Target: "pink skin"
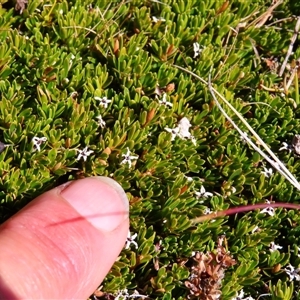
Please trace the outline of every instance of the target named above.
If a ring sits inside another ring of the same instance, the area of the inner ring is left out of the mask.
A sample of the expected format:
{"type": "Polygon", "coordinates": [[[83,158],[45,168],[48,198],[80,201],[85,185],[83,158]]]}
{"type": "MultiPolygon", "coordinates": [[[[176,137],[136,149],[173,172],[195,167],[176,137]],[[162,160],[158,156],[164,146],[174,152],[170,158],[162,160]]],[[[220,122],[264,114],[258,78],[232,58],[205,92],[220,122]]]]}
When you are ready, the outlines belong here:
{"type": "Polygon", "coordinates": [[[59,187],[45,193],[34,200],[17,214],[0,226],[0,299],[87,299],[100,284],[108,272],[124,246],[129,228],[128,211],[128,201],[123,190],[114,183],[112,179],[92,177],[72,182],[71,184],[59,187]]]}

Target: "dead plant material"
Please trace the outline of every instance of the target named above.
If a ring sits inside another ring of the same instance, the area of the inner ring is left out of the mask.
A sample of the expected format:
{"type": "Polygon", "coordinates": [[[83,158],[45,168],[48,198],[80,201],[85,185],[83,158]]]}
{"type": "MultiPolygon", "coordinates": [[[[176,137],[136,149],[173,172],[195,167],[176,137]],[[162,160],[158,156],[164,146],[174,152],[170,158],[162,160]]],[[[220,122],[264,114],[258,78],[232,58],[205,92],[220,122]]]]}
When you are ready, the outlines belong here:
{"type": "Polygon", "coordinates": [[[284,61],[279,72],[279,76],[282,76],[286,67],[288,61],[291,54],[292,54],[294,46],[294,44],[298,36],[300,27],[300,17],[298,17],[297,20],[294,30],[294,33],[291,39],[291,41],[284,61]]]}
{"type": "Polygon", "coordinates": [[[229,7],[230,1],[225,1],[222,5],[218,10],[216,13],[216,15],[218,15],[224,12],[229,7]]]}
{"type": "Polygon", "coordinates": [[[189,290],[190,294],[188,295],[188,299],[211,300],[216,300],[220,298],[221,294],[220,290],[222,285],[222,281],[225,275],[225,271],[230,267],[236,264],[236,262],[231,256],[227,250],[222,246],[224,239],[224,235],[218,239],[218,243],[217,248],[215,252],[209,252],[206,254],[198,252],[192,257],[192,265],[190,268],[191,274],[189,278],[185,283],[185,285],[189,290]]]}
{"type": "Polygon", "coordinates": [[[118,57],[119,56],[119,52],[120,46],[119,40],[120,39],[116,38],[114,40],[114,46],[113,53],[116,54],[114,55],[118,57]]]}
{"type": "Polygon", "coordinates": [[[298,77],[299,75],[298,76],[299,72],[300,60],[299,58],[296,60],[292,61],[292,62],[289,67],[289,75],[287,75],[285,76],[285,80],[286,80],[288,76],[288,80],[286,84],[284,84],[284,89],[286,94],[287,94],[290,87],[293,82],[294,82],[296,74],[297,74],[298,77]]]}
{"type": "Polygon", "coordinates": [[[175,89],[175,84],[173,83],[169,83],[165,88],[165,92],[168,93],[170,93],[174,91],[175,89]]]}
{"type": "Polygon", "coordinates": [[[274,0],[271,6],[262,14],[255,20],[254,21],[252,24],[255,24],[256,29],[257,28],[261,28],[268,20],[272,18],[274,10],[285,1],[281,0],[274,0]]]}
{"type": "Polygon", "coordinates": [[[27,3],[28,5],[28,0],[17,0],[16,2],[15,9],[16,11],[20,11],[20,13],[21,15],[26,8],[27,3]]]}
{"type": "Polygon", "coordinates": [[[263,58],[263,60],[267,67],[272,73],[277,74],[278,72],[279,67],[280,65],[277,58],[272,56],[272,57],[267,58],[263,58]]]}

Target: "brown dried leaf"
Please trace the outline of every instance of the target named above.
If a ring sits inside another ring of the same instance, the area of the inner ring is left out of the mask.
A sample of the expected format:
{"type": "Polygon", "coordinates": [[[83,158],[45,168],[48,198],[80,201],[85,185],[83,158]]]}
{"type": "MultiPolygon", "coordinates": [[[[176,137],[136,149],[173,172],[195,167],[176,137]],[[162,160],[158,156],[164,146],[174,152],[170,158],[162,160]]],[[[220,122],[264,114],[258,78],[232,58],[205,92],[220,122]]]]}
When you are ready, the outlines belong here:
{"type": "Polygon", "coordinates": [[[230,3],[229,1],[225,1],[222,5],[218,10],[216,13],[218,15],[224,12],[228,7],[230,3]]]}

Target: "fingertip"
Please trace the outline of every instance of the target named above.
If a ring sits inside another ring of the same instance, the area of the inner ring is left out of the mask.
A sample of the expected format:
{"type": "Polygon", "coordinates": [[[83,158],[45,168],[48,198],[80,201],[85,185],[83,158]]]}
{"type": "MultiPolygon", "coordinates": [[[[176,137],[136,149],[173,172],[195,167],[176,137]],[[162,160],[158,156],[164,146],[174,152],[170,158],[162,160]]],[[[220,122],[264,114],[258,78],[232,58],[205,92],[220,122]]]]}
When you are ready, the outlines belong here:
{"type": "Polygon", "coordinates": [[[113,179],[91,177],[69,183],[47,192],[34,200],[16,215],[5,223],[0,230],[0,252],[2,256],[0,262],[0,272],[1,276],[0,293],[5,289],[13,291],[16,295],[15,299],[85,299],[99,286],[117,258],[125,244],[129,226],[128,209],[128,200],[124,191],[113,179]]]}
{"type": "Polygon", "coordinates": [[[117,182],[110,178],[106,177],[98,176],[75,181],[59,190],[60,195],[83,217],[87,219],[94,227],[105,232],[110,232],[117,228],[124,220],[128,218],[129,208],[129,204],[128,199],[124,190],[117,182]]]}

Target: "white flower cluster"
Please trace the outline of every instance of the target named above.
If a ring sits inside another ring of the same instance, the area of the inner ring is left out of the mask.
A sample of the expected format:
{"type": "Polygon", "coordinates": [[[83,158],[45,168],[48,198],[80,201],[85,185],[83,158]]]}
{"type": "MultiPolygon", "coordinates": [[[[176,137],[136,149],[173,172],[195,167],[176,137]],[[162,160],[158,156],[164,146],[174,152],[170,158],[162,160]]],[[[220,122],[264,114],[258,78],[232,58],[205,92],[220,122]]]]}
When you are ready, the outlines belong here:
{"type": "Polygon", "coordinates": [[[172,141],[177,137],[181,138],[182,139],[189,139],[194,143],[192,144],[196,145],[196,140],[194,136],[189,132],[189,128],[192,126],[189,120],[185,117],[178,122],[178,126],[172,129],[170,128],[165,128],[166,131],[170,133],[171,133],[172,137],[171,139],[172,141]]]}
{"type": "Polygon", "coordinates": [[[242,289],[238,295],[231,300],[255,300],[253,297],[249,296],[245,297],[243,289],[242,289]]]}
{"type": "Polygon", "coordinates": [[[290,263],[284,270],[287,274],[289,276],[289,280],[291,281],[296,280],[296,281],[300,281],[300,268],[297,268],[293,267],[290,263]]]}
{"type": "Polygon", "coordinates": [[[34,151],[40,151],[41,149],[41,145],[47,141],[47,138],[45,137],[40,137],[42,138],[37,137],[33,137],[32,140],[33,145],[34,147],[34,151]]]}
{"type": "Polygon", "coordinates": [[[120,290],[113,296],[115,297],[114,300],[125,300],[133,298],[137,298],[142,299],[148,298],[149,297],[145,295],[141,295],[137,292],[139,291],[134,290],[133,294],[129,294],[128,291],[128,289],[122,289],[124,290],[120,290]]]}

